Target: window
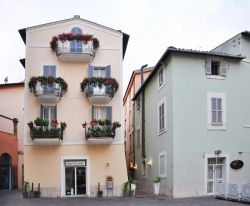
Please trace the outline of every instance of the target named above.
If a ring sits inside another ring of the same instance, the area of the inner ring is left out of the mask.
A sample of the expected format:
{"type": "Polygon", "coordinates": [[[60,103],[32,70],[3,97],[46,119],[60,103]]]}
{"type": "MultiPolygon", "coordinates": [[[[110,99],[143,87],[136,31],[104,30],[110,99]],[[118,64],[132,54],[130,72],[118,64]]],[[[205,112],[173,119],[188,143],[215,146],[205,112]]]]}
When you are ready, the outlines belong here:
{"type": "Polygon", "coordinates": [[[160,152],[158,156],[159,173],[159,177],[164,178],[166,177],[166,171],[167,167],[166,160],[166,151],[162,152],[160,152]]]}
{"type": "Polygon", "coordinates": [[[166,129],[166,102],[167,101],[163,100],[158,104],[158,132],[161,133],[165,131],[166,129]]]}
{"type": "MultiPolygon", "coordinates": [[[[83,48],[83,44],[82,41],[74,40],[72,41],[70,41],[70,52],[76,52],[74,53],[81,52],[82,52],[83,48]]],[[[83,34],[82,30],[80,28],[76,27],[74,27],[71,31],[71,33],[76,34],[83,34]]]]}
{"type": "Polygon", "coordinates": [[[56,106],[45,106],[41,105],[41,118],[44,120],[48,120],[49,122],[49,126],[51,122],[51,120],[56,119],[57,119],[57,110],[56,106]]]}
{"type": "Polygon", "coordinates": [[[137,147],[139,147],[141,146],[141,138],[140,129],[137,129],[136,132],[136,141],[137,145],[136,143],[137,147]]]}
{"type": "MultiPolygon", "coordinates": [[[[93,77],[104,78],[110,78],[111,69],[111,65],[106,66],[104,67],[100,67],[89,65],[88,68],[88,76],[89,78],[93,77]]],[[[88,93],[91,94],[99,95],[112,94],[113,90],[111,88],[107,88],[104,86],[100,88],[98,86],[94,87],[93,86],[89,86],[88,89],[88,93]]]]}
{"type": "Polygon", "coordinates": [[[217,76],[221,76],[225,77],[228,69],[228,64],[225,62],[218,60],[206,60],[205,67],[207,76],[208,75],[217,76]]]}
{"type": "Polygon", "coordinates": [[[142,171],[141,174],[142,178],[147,178],[147,159],[142,159],[141,163],[141,167],[142,171]]]}
{"type": "MultiPolygon", "coordinates": [[[[51,76],[52,77],[56,77],[56,66],[54,65],[44,65],[43,68],[43,76],[47,77],[51,76]]],[[[56,88],[56,84],[51,85],[53,86],[43,86],[43,92],[44,94],[48,94],[55,93],[57,89],[56,88]]]]}
{"type": "Polygon", "coordinates": [[[210,91],[207,95],[208,114],[208,128],[211,129],[225,129],[226,123],[226,103],[225,94],[221,93],[210,93],[210,91]]]}
{"type": "Polygon", "coordinates": [[[111,106],[105,107],[107,106],[93,106],[92,109],[92,119],[97,119],[97,120],[101,119],[103,120],[108,119],[112,121],[112,108],[111,106]]]}
{"type": "Polygon", "coordinates": [[[140,98],[141,100],[140,96],[139,96],[136,101],[136,107],[138,111],[139,111],[141,107],[141,103],[140,98]]]}
{"type": "Polygon", "coordinates": [[[158,73],[158,85],[160,89],[164,84],[165,79],[164,76],[164,70],[165,69],[161,68],[158,73]]]}
{"type": "Polygon", "coordinates": [[[217,125],[215,124],[222,125],[222,99],[220,98],[211,98],[211,105],[212,119],[211,123],[217,125]]]}

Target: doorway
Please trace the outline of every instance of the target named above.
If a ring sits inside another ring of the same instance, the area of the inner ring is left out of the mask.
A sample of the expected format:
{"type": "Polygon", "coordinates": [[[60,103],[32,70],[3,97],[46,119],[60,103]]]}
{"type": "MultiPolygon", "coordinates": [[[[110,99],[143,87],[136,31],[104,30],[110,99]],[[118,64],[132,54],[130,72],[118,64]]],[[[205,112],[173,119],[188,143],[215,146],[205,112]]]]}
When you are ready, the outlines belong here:
{"type": "Polygon", "coordinates": [[[12,160],[10,155],[6,153],[1,156],[0,157],[0,189],[7,189],[11,190],[12,188],[12,160]]]}
{"type": "Polygon", "coordinates": [[[210,155],[209,157],[205,158],[205,194],[209,195],[213,195],[215,191],[216,183],[224,183],[228,181],[228,158],[224,156],[217,157],[215,156],[210,155]]]}
{"type": "Polygon", "coordinates": [[[86,179],[87,173],[86,166],[86,160],[65,160],[65,195],[68,196],[85,195],[87,194],[86,179]]]}

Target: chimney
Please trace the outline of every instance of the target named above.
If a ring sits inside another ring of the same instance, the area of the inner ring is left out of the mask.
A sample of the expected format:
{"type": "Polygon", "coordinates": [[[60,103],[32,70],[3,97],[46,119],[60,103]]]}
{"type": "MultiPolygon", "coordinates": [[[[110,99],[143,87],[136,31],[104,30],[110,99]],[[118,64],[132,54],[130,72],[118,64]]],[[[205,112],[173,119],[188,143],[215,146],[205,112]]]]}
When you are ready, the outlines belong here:
{"type": "Polygon", "coordinates": [[[16,137],[17,137],[17,129],[18,119],[17,118],[13,118],[12,122],[13,120],[14,131],[13,132],[16,137]]]}
{"type": "Polygon", "coordinates": [[[80,16],[81,15],[74,15],[74,18],[78,18],[79,20],[80,16]]]}

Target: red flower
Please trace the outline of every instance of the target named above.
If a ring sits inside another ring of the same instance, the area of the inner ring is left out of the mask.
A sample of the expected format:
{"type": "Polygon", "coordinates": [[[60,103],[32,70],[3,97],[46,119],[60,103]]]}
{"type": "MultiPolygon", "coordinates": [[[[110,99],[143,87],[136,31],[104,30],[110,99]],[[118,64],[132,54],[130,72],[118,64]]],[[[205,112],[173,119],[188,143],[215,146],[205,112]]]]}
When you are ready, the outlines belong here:
{"type": "Polygon", "coordinates": [[[94,126],[95,125],[97,124],[97,120],[95,119],[94,119],[89,123],[94,126]]]}

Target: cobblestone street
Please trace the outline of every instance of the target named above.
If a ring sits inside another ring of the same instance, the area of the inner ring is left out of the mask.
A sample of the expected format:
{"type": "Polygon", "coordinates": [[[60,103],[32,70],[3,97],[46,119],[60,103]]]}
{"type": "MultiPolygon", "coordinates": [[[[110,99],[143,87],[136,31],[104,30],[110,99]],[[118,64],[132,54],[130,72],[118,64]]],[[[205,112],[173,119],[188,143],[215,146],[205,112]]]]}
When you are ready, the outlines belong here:
{"type": "Polygon", "coordinates": [[[27,199],[23,199],[21,191],[16,190],[14,191],[0,191],[0,206],[58,206],[56,205],[65,206],[80,206],[84,205],[93,206],[159,206],[163,205],[172,206],[230,206],[244,205],[244,204],[227,201],[221,200],[216,200],[211,197],[188,198],[178,199],[174,199],[163,196],[158,197],[154,196],[155,197],[127,198],[51,198],[27,199]]]}

